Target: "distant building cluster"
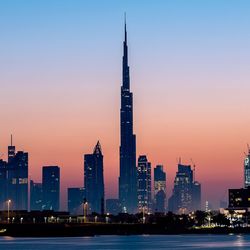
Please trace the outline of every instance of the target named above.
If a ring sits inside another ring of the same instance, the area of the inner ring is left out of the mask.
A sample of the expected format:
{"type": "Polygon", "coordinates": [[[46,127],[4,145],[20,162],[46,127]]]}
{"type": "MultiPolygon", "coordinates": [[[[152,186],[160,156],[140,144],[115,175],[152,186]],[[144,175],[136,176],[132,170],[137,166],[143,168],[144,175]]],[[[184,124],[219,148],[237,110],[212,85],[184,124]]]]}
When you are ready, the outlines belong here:
{"type": "MultiPolygon", "coordinates": [[[[84,155],[84,185],[81,187],[74,187],[68,188],[68,210],[72,215],[83,214],[101,214],[108,213],[112,214],[125,213],[144,213],[148,214],[153,213],[163,213],[170,211],[177,213],[187,213],[201,208],[201,184],[194,179],[194,171],[190,165],[186,165],[178,164],[178,170],[175,177],[173,193],[169,200],[167,209],[167,190],[166,186],[167,176],[162,165],[158,165],[153,169],[154,177],[152,179],[152,167],[147,155],[139,155],[138,160],[136,157],[136,136],[133,131],[133,94],[130,90],[130,77],[128,61],[128,52],[126,22],[125,25],[125,38],[123,44],[122,79],[121,92],[120,123],[120,150],[119,195],[118,199],[105,199],[103,155],[101,146],[99,140],[94,148],[93,153],[84,155]]],[[[47,210],[60,211],[60,170],[59,166],[44,166],[42,169],[42,183],[37,183],[30,179],[30,206],[28,209],[28,153],[20,151],[16,152],[12,142],[8,149],[8,163],[0,159],[0,209],[5,210],[11,206],[12,210],[35,210],[42,211],[47,210]]],[[[246,180],[247,185],[250,184],[250,171],[247,167],[245,172],[248,173],[246,180]]]]}
{"type": "Polygon", "coordinates": [[[232,210],[250,210],[250,148],[245,158],[244,163],[244,187],[236,189],[229,189],[228,194],[228,208],[232,210]]]}
{"type": "Polygon", "coordinates": [[[169,211],[171,211],[175,213],[186,213],[191,211],[200,210],[201,208],[201,184],[196,181],[194,181],[194,171],[192,170],[190,165],[184,165],[180,163],[179,165],[178,163],[178,171],[177,171],[174,183],[173,193],[172,195],[169,199],[169,211]]]}

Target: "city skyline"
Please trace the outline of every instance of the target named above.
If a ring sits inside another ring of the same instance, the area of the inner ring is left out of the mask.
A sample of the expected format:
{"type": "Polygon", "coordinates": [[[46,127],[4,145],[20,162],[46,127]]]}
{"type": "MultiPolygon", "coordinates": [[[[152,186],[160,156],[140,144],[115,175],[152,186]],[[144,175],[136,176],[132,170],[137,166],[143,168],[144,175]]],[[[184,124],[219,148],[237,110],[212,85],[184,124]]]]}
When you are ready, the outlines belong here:
{"type": "MultiPolygon", "coordinates": [[[[87,14],[88,21],[81,30],[77,24],[78,20],[84,20],[81,11],[77,12],[74,19],[67,18],[68,26],[63,21],[67,5],[64,1],[54,19],[56,6],[51,4],[48,13],[43,7],[32,4],[20,10],[19,16],[24,17],[28,10],[28,15],[18,23],[15,17],[3,30],[3,56],[1,60],[4,95],[0,102],[5,108],[2,112],[3,122],[0,134],[0,152],[5,154],[2,158],[6,159],[6,147],[9,143],[9,135],[13,133],[16,147],[30,153],[30,178],[36,182],[41,181],[41,167],[47,165],[57,165],[61,167],[62,175],[62,190],[66,205],[66,188],[72,186],[82,186],[82,177],[75,173],[82,172],[82,155],[88,152],[98,138],[102,142],[105,158],[104,169],[107,197],[118,197],[119,153],[119,98],[121,69],[123,13],[126,8],[128,18],[129,36],[131,75],[133,84],[132,89],[135,94],[135,132],[137,136],[137,155],[146,154],[152,163],[152,167],[158,164],[163,164],[168,176],[167,186],[167,197],[171,194],[176,168],[176,159],[180,156],[187,165],[192,157],[197,166],[197,176],[203,187],[203,200],[209,200],[216,205],[230,187],[238,188],[242,186],[243,178],[244,151],[250,138],[248,134],[250,119],[247,115],[247,98],[249,78],[247,65],[249,65],[249,37],[246,24],[249,18],[241,5],[236,8],[241,14],[233,10],[234,5],[232,1],[227,6],[223,21],[219,15],[226,7],[217,3],[217,9],[211,10],[212,4],[196,4],[196,8],[185,5],[181,7],[172,3],[162,4],[168,14],[172,9],[172,14],[166,18],[162,10],[156,20],[152,20],[148,14],[160,10],[156,5],[149,11],[151,4],[146,2],[145,7],[137,15],[138,5],[133,11],[130,5],[113,5],[116,11],[107,19],[103,18],[108,15],[95,10],[91,4],[84,6],[77,0],[71,10],[88,10],[99,15],[104,19],[92,24],[93,19],[87,14]],[[32,8],[36,10],[40,8],[46,14],[52,27],[48,28],[48,23],[42,23],[44,17],[41,13],[34,21],[33,25],[29,23],[32,8]],[[216,22],[207,23],[200,15],[207,15],[212,10],[216,22]],[[48,36],[53,29],[57,31],[56,36],[48,36]],[[179,19],[185,8],[189,7],[183,18],[179,19]],[[17,27],[24,31],[26,39],[20,33],[17,27]],[[196,24],[196,17],[201,18],[201,24],[196,24]],[[230,17],[236,17],[234,24],[230,21],[230,17]],[[69,33],[71,25],[77,26],[69,33]],[[211,39],[206,42],[206,32],[211,39]],[[36,24],[38,28],[33,35],[34,30],[36,24]],[[221,191],[214,193],[221,186],[221,191]],[[103,64],[108,60],[108,66],[103,64]],[[11,66],[7,71],[6,65],[11,66]],[[164,25],[159,25],[162,20],[164,25]],[[14,38],[18,38],[18,44],[14,38]]],[[[3,8],[9,16],[1,15],[4,23],[15,14],[15,7],[5,3],[3,8]],[[14,11],[11,16],[10,10],[14,11]]],[[[248,6],[247,1],[240,1],[248,6]]]]}

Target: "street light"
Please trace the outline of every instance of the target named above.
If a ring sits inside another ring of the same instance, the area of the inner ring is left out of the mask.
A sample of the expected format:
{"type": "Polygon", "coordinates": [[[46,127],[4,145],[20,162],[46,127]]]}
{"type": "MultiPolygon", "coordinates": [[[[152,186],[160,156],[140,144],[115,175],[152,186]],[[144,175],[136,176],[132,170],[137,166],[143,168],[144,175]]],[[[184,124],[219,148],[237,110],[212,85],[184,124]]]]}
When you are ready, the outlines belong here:
{"type": "Polygon", "coordinates": [[[145,207],[143,205],[142,212],[143,218],[142,219],[142,223],[145,224],[146,217],[145,216],[145,207]]]}
{"type": "Polygon", "coordinates": [[[107,213],[106,216],[106,223],[109,223],[109,213],[107,213]]]}
{"type": "Polygon", "coordinates": [[[7,218],[9,224],[10,216],[10,205],[11,201],[10,198],[7,202],[8,210],[8,220],[7,218]]]}
{"type": "Polygon", "coordinates": [[[84,214],[84,223],[88,222],[87,221],[88,209],[88,202],[85,201],[83,204],[83,208],[84,212],[83,210],[84,214]]]}

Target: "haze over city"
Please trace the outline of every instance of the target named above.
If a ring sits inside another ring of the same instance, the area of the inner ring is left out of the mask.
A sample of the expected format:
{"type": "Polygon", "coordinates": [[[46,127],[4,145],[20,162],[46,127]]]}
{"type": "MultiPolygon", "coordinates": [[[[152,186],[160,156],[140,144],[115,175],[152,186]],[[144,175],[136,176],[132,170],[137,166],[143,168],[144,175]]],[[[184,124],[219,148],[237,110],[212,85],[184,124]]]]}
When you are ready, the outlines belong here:
{"type": "Polygon", "coordinates": [[[107,198],[118,197],[119,152],[119,117],[124,15],[126,10],[127,19],[131,89],[134,95],[134,128],[137,138],[137,155],[146,154],[153,167],[157,164],[163,164],[167,175],[167,196],[171,194],[179,156],[183,163],[191,164],[191,157],[196,165],[196,177],[202,184],[202,201],[208,200],[216,208],[220,200],[227,200],[227,188],[240,188],[243,184],[243,170],[244,152],[250,139],[249,133],[250,119],[248,112],[249,100],[250,30],[249,1],[195,1],[106,1],[102,3],[98,1],[67,1],[4,1],[0,3],[1,56],[0,60],[1,90],[2,95],[0,99],[1,110],[0,151],[5,160],[7,155],[7,147],[10,143],[10,134],[14,134],[14,143],[19,149],[29,152],[29,175],[36,181],[41,181],[41,167],[45,165],[57,165],[61,167],[63,202],[63,209],[66,205],[66,187],[83,186],[83,154],[92,152],[97,140],[101,142],[104,158],[105,193],[107,198]]]}

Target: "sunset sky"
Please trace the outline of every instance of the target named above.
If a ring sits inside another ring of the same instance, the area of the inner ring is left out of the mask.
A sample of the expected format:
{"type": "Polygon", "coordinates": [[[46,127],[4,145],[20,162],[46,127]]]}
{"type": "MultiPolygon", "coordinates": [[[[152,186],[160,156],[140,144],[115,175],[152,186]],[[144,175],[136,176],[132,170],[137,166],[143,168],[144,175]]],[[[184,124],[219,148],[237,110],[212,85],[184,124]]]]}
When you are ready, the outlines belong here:
{"type": "Polygon", "coordinates": [[[181,156],[183,164],[190,164],[191,157],[197,166],[196,179],[201,182],[203,203],[207,199],[216,208],[220,199],[227,200],[227,189],[243,187],[243,161],[250,135],[250,0],[139,0],[135,1],[131,0],[81,0],[39,0],[0,0],[0,118],[0,152],[5,160],[11,132],[14,136],[14,143],[18,149],[29,152],[29,176],[36,181],[41,181],[41,169],[43,165],[57,165],[61,167],[62,179],[62,208],[66,208],[66,187],[83,186],[83,154],[91,153],[96,142],[100,140],[104,155],[104,168],[106,197],[117,197],[119,165],[119,120],[124,12],[127,12],[127,21],[131,86],[134,96],[134,130],[137,137],[137,155],[146,153],[153,166],[162,163],[167,172],[168,196],[172,193],[173,182],[177,167],[177,159],[181,156]]]}

